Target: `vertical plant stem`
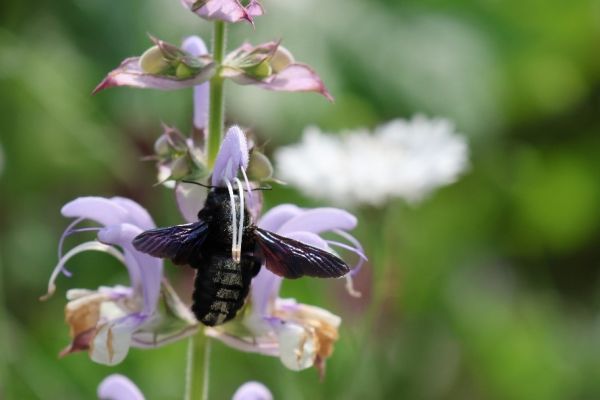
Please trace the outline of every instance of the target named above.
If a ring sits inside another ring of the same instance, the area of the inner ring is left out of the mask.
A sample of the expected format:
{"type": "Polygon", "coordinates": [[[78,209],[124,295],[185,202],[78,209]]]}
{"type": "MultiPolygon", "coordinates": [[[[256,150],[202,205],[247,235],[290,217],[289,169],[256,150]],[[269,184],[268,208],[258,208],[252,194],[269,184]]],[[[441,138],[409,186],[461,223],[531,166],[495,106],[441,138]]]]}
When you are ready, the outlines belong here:
{"type": "Polygon", "coordinates": [[[224,115],[224,82],[220,75],[219,71],[224,58],[226,46],[226,24],[222,21],[215,21],[213,31],[213,54],[214,60],[217,65],[217,72],[210,81],[209,119],[208,124],[207,155],[208,167],[212,169],[223,137],[224,115]]]}
{"type": "MultiPolygon", "coordinates": [[[[224,114],[224,83],[220,75],[221,66],[225,55],[226,45],[226,24],[222,21],[214,21],[212,49],[214,61],[217,65],[217,72],[210,81],[210,90],[208,130],[208,136],[206,144],[206,151],[208,166],[212,169],[223,138],[224,114]]],[[[189,339],[186,372],[186,381],[184,397],[187,400],[208,400],[210,352],[210,343],[202,328],[198,333],[189,339]]]]}
{"type": "Polygon", "coordinates": [[[189,338],[188,356],[187,364],[186,379],[185,400],[208,400],[209,382],[210,346],[209,340],[205,335],[202,329],[197,334],[189,338]]]}

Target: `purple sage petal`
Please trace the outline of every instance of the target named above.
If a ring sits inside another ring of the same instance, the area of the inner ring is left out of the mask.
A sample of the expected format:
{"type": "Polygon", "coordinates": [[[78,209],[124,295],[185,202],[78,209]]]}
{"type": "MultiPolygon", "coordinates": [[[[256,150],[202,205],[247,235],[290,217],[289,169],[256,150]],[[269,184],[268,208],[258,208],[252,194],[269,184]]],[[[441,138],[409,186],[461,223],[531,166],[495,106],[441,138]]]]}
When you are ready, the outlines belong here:
{"type": "Polygon", "coordinates": [[[270,304],[277,298],[281,284],[282,278],[276,275],[267,269],[262,267],[257,276],[252,281],[251,292],[252,306],[253,304],[252,313],[257,315],[260,318],[264,318],[270,314],[270,304]]]}
{"type": "Polygon", "coordinates": [[[182,4],[187,8],[203,18],[209,20],[220,20],[231,23],[235,23],[244,20],[253,23],[253,18],[262,15],[264,11],[260,3],[256,0],[250,0],[249,4],[244,7],[239,0],[205,0],[204,4],[196,0],[182,0],[182,4]],[[194,10],[196,4],[202,5],[194,10]]]}
{"type": "Polygon", "coordinates": [[[292,204],[282,204],[275,207],[266,212],[260,220],[258,225],[262,228],[274,232],[278,232],[281,227],[289,220],[294,217],[302,213],[302,209],[292,204]]]}
{"type": "Polygon", "coordinates": [[[282,226],[278,229],[278,233],[285,235],[288,233],[296,231],[304,231],[316,233],[321,233],[327,231],[338,229],[343,230],[350,230],[355,228],[357,223],[356,217],[348,212],[337,208],[316,208],[308,210],[297,216],[289,220],[282,226]]]}
{"type": "MultiPolygon", "coordinates": [[[[252,282],[252,289],[251,293],[253,306],[255,307],[254,312],[263,317],[269,314],[269,304],[276,299],[279,293],[282,281],[282,278],[274,274],[265,268],[262,268],[259,273],[252,282]]],[[[326,241],[314,233],[303,231],[296,231],[283,235],[311,246],[327,251],[331,250],[326,241]]]]}
{"type": "Polygon", "coordinates": [[[207,189],[197,185],[182,182],[178,182],[175,188],[175,193],[177,205],[180,212],[186,222],[196,222],[198,219],[197,215],[199,211],[203,206],[208,193],[207,189]]]}
{"type": "MultiPolygon", "coordinates": [[[[194,87],[194,126],[198,129],[203,129],[207,128],[209,104],[209,83],[206,82],[194,87]]],[[[202,56],[208,54],[207,48],[203,40],[197,36],[190,36],[183,41],[182,48],[184,50],[196,57],[202,56]]]]}
{"type": "Polygon", "coordinates": [[[61,210],[61,214],[66,217],[73,218],[81,218],[90,219],[106,226],[126,222],[131,222],[127,209],[116,202],[106,198],[90,196],[88,197],[80,197],[65,204],[61,210]]]}
{"type": "Polygon", "coordinates": [[[281,234],[287,237],[298,241],[311,246],[324,250],[329,251],[331,250],[326,241],[316,234],[311,232],[303,231],[293,231],[295,232],[290,232],[286,234],[281,234]]]}
{"type": "Polygon", "coordinates": [[[163,263],[161,259],[155,258],[135,250],[132,244],[132,239],[144,231],[138,227],[131,224],[125,223],[126,224],[113,225],[101,230],[98,234],[98,238],[103,242],[109,244],[117,245],[123,248],[127,266],[130,271],[136,271],[140,280],[143,296],[144,306],[142,312],[143,315],[150,315],[155,311],[160,293],[160,288],[162,276],[163,263]]]}
{"type": "Polygon", "coordinates": [[[134,201],[130,199],[122,197],[112,197],[110,200],[113,202],[126,209],[128,213],[128,221],[144,230],[152,229],[156,226],[152,218],[148,212],[144,208],[134,201]]]}
{"type": "Polygon", "coordinates": [[[240,168],[246,169],[249,161],[249,155],[247,141],[243,131],[237,126],[231,126],[227,132],[216,159],[212,177],[212,186],[221,186],[225,180],[233,181],[237,175],[240,168]]]}
{"type": "Polygon", "coordinates": [[[149,74],[142,71],[139,65],[140,56],[126,59],[115,69],[108,74],[97,87],[93,90],[92,94],[95,94],[105,89],[113,87],[124,86],[165,90],[172,90],[185,88],[195,86],[204,82],[208,81],[215,71],[215,63],[212,62],[203,67],[194,77],[186,79],[178,79],[167,76],[149,74]]]}
{"type": "Polygon", "coordinates": [[[272,394],[266,386],[259,382],[251,381],[246,383],[239,387],[237,391],[233,394],[232,400],[272,400],[273,398],[272,394]]]}
{"type": "Polygon", "coordinates": [[[142,393],[136,385],[129,379],[123,375],[117,374],[112,374],[105,378],[100,384],[97,391],[98,398],[101,400],[143,400],[145,399],[142,393]]]}

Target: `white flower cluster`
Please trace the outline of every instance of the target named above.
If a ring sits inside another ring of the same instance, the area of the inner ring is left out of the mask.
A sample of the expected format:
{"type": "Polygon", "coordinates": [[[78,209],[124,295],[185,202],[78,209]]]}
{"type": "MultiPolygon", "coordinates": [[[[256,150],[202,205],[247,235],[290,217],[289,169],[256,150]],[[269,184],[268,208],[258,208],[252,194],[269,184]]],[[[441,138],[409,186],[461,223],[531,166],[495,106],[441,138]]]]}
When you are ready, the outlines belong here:
{"type": "Polygon", "coordinates": [[[280,149],[275,155],[280,178],[298,187],[309,196],[326,199],[338,204],[346,205],[359,204],[381,205],[391,198],[400,197],[412,203],[419,201],[439,187],[453,183],[468,166],[468,147],[465,137],[455,133],[453,124],[448,120],[439,118],[429,119],[421,115],[416,115],[410,120],[397,119],[377,127],[373,133],[363,129],[345,132],[339,135],[329,135],[314,127],[306,127],[301,143],[280,149]]]}

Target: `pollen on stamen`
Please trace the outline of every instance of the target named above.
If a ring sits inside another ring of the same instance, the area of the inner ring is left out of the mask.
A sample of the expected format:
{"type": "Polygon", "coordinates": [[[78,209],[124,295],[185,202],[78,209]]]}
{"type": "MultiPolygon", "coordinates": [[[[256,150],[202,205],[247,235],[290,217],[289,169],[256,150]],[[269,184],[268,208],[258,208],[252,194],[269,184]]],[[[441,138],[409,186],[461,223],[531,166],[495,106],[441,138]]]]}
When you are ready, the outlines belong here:
{"type": "Polygon", "coordinates": [[[237,249],[232,249],[232,258],[235,263],[239,264],[241,260],[241,249],[235,248],[237,249]]]}

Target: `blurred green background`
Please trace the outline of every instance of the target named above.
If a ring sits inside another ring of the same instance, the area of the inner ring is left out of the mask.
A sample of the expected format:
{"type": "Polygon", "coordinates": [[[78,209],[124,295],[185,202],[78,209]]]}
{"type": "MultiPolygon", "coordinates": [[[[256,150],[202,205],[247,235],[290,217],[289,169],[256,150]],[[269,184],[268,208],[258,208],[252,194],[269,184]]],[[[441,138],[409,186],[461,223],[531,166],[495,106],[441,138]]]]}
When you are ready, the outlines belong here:
{"type": "MultiPolygon", "coordinates": [[[[210,398],[227,399],[247,379],[263,381],[280,399],[600,399],[600,2],[545,0],[508,1],[358,0],[263,0],[267,15],[258,19],[255,30],[243,23],[230,29],[230,48],[246,39],[256,43],[279,37],[298,59],[316,67],[337,100],[332,106],[317,95],[270,93],[247,87],[227,86],[228,119],[251,128],[269,150],[298,140],[305,125],[314,124],[329,130],[367,126],[418,112],[452,118],[471,143],[471,169],[457,184],[440,190],[417,207],[394,201],[382,209],[364,208],[356,210],[361,222],[355,234],[366,247],[371,263],[356,283],[365,296],[358,300],[346,296],[341,283],[300,280],[284,284],[284,294],[330,309],[343,317],[341,336],[322,383],[313,369],[298,373],[286,370],[277,359],[240,353],[216,343],[213,348],[210,398]]],[[[187,34],[209,35],[210,24],[185,11],[176,0],[43,0],[35,2],[3,1],[0,5],[0,298],[0,399],[92,399],[99,382],[109,373],[120,372],[132,378],[150,399],[176,399],[183,393],[186,341],[153,351],[132,350],[124,363],[112,368],[93,364],[83,352],[58,360],[57,353],[68,341],[68,330],[63,321],[64,291],[71,287],[90,287],[127,281],[124,268],[102,254],[84,254],[69,262],[74,278],[60,278],[58,294],[50,302],[38,302],[55,262],[58,238],[68,221],[58,214],[62,204],[80,195],[129,196],[149,209],[160,226],[181,222],[170,191],[154,186],[154,165],[140,161],[161,131],[160,121],[191,129],[191,91],[164,92],[115,89],[90,97],[92,88],[125,57],[138,54],[150,45],[146,32],[177,44],[187,34]]],[[[320,205],[289,188],[278,187],[267,194],[268,206],[289,200],[306,205],[320,205]]],[[[173,283],[184,293],[191,275],[167,265],[173,283]]]]}

